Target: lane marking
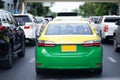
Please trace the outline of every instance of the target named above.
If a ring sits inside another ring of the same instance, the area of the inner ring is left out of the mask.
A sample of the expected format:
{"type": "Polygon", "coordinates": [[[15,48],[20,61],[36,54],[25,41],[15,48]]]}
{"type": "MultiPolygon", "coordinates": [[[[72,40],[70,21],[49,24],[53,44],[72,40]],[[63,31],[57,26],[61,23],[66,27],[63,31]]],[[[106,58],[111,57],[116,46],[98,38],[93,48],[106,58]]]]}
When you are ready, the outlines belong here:
{"type": "Polygon", "coordinates": [[[117,61],[113,58],[112,57],[108,57],[108,58],[111,62],[116,63],[117,61]]]}
{"type": "Polygon", "coordinates": [[[35,58],[31,58],[28,63],[33,63],[35,60],[35,58]]]}

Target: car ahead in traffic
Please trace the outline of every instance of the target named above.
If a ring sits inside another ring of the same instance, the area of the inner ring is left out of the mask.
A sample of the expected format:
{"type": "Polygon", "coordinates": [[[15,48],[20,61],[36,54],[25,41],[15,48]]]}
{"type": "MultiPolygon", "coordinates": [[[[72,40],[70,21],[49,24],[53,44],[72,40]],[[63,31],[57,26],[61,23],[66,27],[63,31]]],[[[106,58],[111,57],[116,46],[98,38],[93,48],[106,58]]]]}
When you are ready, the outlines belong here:
{"type": "Polygon", "coordinates": [[[56,16],[79,16],[79,14],[75,12],[58,12],[56,16]]]}
{"type": "Polygon", "coordinates": [[[113,34],[113,41],[114,51],[118,52],[120,49],[120,20],[119,20],[117,21],[116,22],[117,27],[118,25],[117,30],[116,28],[113,34]]]}
{"type": "Polygon", "coordinates": [[[74,21],[83,21],[84,19],[80,16],[60,16],[56,17],[52,20],[55,21],[71,21],[69,20],[74,21]]]}
{"type": "Polygon", "coordinates": [[[37,39],[45,27],[48,23],[48,21],[43,19],[41,23],[39,25],[36,30],[36,37],[37,39]]]}
{"type": "Polygon", "coordinates": [[[97,26],[96,28],[96,25],[98,21],[101,17],[102,16],[90,16],[89,19],[90,24],[93,25],[93,26],[96,31],[97,26]]]}
{"type": "Polygon", "coordinates": [[[75,70],[79,69],[80,70],[89,69],[95,72],[96,73],[101,74],[102,70],[102,47],[100,43],[99,37],[96,33],[93,28],[89,23],[90,22],[82,21],[53,21],[49,23],[48,24],[43,31],[38,39],[35,51],[36,67],[36,71],[39,75],[39,73],[44,73],[44,71],[49,70],[55,69],[56,70],[75,70]]]}
{"type": "Polygon", "coordinates": [[[35,45],[36,39],[36,37],[35,32],[38,25],[37,24],[35,21],[35,19],[33,15],[29,14],[14,14],[14,16],[23,30],[24,30],[25,34],[26,43],[32,43],[30,44],[35,45]]]}
{"type": "Polygon", "coordinates": [[[4,68],[11,68],[13,66],[13,62],[14,62],[13,56],[16,55],[19,57],[24,57],[25,55],[25,35],[23,29],[22,29],[19,27],[17,22],[11,13],[7,11],[3,10],[0,9],[0,66],[2,66],[4,68]]]}
{"type": "Polygon", "coordinates": [[[115,15],[111,16],[113,15],[109,15],[107,16],[103,16],[101,17],[96,25],[96,29],[99,33],[101,38],[101,42],[105,42],[109,40],[113,40],[113,33],[114,31],[118,26],[114,23],[120,19],[120,16],[113,16],[115,15]]]}

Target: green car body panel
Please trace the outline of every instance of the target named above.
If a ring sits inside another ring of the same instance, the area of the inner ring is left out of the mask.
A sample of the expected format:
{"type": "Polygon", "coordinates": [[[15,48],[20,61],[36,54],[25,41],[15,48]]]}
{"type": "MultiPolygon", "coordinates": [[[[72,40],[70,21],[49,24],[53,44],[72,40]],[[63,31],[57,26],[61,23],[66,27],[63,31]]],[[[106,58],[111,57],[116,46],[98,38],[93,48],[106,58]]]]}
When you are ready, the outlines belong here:
{"type": "Polygon", "coordinates": [[[42,65],[38,66],[36,65],[36,68],[45,69],[90,69],[94,68],[92,69],[102,68],[102,55],[103,55],[102,48],[101,46],[99,47],[94,46],[90,47],[83,47],[83,46],[79,44],[74,44],[78,47],[77,48],[76,52],[63,52],[61,51],[61,47],[62,45],[60,44],[55,45],[57,46],[51,47],[42,47],[36,46],[36,53],[35,51],[36,55],[35,53],[36,60],[36,64],[38,64],[37,63],[42,65]],[[97,64],[101,64],[101,65],[97,66],[99,65],[95,65],[97,64]]]}

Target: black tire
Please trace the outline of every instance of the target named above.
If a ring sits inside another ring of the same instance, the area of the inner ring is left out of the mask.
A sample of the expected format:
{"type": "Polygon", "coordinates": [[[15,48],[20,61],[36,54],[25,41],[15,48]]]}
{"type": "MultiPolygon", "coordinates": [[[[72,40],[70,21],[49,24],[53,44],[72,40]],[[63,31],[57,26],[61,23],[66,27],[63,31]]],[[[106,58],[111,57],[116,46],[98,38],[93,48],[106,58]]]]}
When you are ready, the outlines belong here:
{"type": "Polygon", "coordinates": [[[7,69],[13,68],[12,67],[14,62],[13,59],[13,53],[12,48],[10,43],[10,45],[9,50],[7,58],[7,60],[3,61],[1,67],[7,69]]]}
{"type": "Polygon", "coordinates": [[[22,42],[22,46],[21,47],[22,51],[17,54],[18,57],[24,57],[25,55],[25,38],[23,38],[22,42]]]}
{"type": "Polygon", "coordinates": [[[114,51],[117,52],[119,51],[119,47],[117,45],[116,36],[114,36],[113,39],[113,43],[114,51]]]}
{"type": "Polygon", "coordinates": [[[102,37],[102,32],[100,30],[100,33],[101,43],[104,43],[104,41],[102,37]]]}
{"type": "Polygon", "coordinates": [[[108,39],[103,39],[102,36],[102,32],[100,30],[100,34],[101,42],[103,45],[107,40],[108,39]]]}
{"type": "Polygon", "coordinates": [[[94,71],[94,74],[98,74],[101,75],[102,73],[102,68],[98,68],[100,69],[94,69],[93,73],[94,71]]]}
{"type": "Polygon", "coordinates": [[[31,46],[35,46],[36,44],[36,39],[35,39],[31,42],[31,46]]]}
{"type": "Polygon", "coordinates": [[[36,68],[36,73],[39,74],[45,74],[44,70],[36,68]]]}

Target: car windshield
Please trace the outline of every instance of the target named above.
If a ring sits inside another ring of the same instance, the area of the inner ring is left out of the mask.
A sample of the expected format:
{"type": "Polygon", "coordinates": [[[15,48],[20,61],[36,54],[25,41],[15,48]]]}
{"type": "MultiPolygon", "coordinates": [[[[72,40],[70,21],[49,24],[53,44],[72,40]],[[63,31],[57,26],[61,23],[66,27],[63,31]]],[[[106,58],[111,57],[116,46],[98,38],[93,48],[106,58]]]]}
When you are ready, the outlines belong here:
{"type": "Polygon", "coordinates": [[[55,24],[50,24],[48,27],[47,32],[46,30],[46,35],[91,35],[92,33],[92,32],[88,24],[84,23],[79,24],[71,23],[53,23],[55,24]]]}
{"type": "Polygon", "coordinates": [[[28,16],[15,16],[16,20],[22,25],[23,25],[27,22],[32,22],[28,16]]]}
{"type": "Polygon", "coordinates": [[[93,18],[93,21],[96,22],[97,22],[99,18],[93,18]]]}
{"type": "Polygon", "coordinates": [[[119,20],[120,20],[120,17],[106,17],[105,21],[103,22],[115,22],[119,20]]]}

